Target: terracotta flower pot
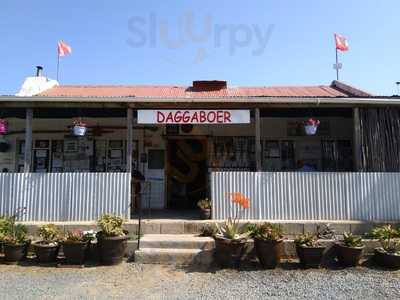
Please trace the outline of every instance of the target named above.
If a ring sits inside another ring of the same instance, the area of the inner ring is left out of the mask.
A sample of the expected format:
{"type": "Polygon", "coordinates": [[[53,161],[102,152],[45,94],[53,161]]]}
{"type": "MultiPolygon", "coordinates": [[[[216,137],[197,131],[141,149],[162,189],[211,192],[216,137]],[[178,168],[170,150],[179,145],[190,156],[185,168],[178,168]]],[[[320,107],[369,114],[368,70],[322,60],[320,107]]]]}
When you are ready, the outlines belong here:
{"type": "Polygon", "coordinates": [[[86,251],[88,247],[88,243],[86,242],[76,242],[72,243],[64,242],[63,245],[63,251],[66,261],[67,264],[74,265],[82,265],[84,262],[86,254],[86,251]]]}
{"type": "Polygon", "coordinates": [[[246,244],[246,240],[232,240],[217,238],[215,238],[215,257],[217,262],[221,267],[226,268],[239,268],[241,260],[244,253],[245,246],[246,244]]]}
{"type": "Polygon", "coordinates": [[[123,236],[109,237],[100,235],[98,238],[98,246],[100,262],[104,265],[113,265],[120,264],[123,260],[124,255],[125,255],[127,247],[127,241],[129,237],[127,235],[123,236]]]}
{"type": "Polygon", "coordinates": [[[49,245],[45,243],[41,242],[38,242],[33,244],[34,249],[38,262],[42,263],[46,263],[55,262],[57,261],[58,254],[60,246],[58,243],[55,245],[49,245]]]}
{"type": "Polygon", "coordinates": [[[211,209],[200,209],[200,218],[204,220],[211,219],[211,209]]]}
{"type": "Polygon", "coordinates": [[[27,255],[28,248],[30,243],[28,241],[27,243],[21,244],[9,244],[5,243],[4,246],[4,258],[6,262],[17,262],[25,260],[27,255]]]}
{"type": "Polygon", "coordinates": [[[307,247],[296,245],[296,251],[300,261],[301,265],[305,268],[319,268],[321,264],[325,247],[307,247]]]}
{"type": "Polygon", "coordinates": [[[364,246],[360,247],[348,247],[343,244],[339,243],[337,245],[336,243],[337,251],[337,257],[339,262],[342,266],[349,267],[353,267],[358,265],[363,253],[364,246]]]}
{"type": "Polygon", "coordinates": [[[377,248],[374,252],[374,256],[373,258],[375,262],[376,263],[380,266],[390,268],[400,269],[400,257],[399,255],[395,255],[384,251],[383,249],[377,248]]]}
{"type": "Polygon", "coordinates": [[[263,268],[268,269],[275,269],[280,262],[282,253],[283,245],[283,240],[275,241],[263,240],[255,238],[254,240],[254,244],[257,256],[263,268]]]}

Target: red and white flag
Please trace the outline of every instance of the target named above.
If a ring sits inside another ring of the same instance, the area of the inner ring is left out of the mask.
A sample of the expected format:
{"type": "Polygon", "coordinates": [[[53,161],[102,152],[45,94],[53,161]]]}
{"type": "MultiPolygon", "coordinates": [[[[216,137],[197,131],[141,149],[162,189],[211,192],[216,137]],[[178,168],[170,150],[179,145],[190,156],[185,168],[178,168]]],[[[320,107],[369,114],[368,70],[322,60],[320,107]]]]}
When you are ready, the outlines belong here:
{"type": "Polygon", "coordinates": [[[71,53],[72,53],[72,48],[64,42],[62,40],[58,42],[58,55],[59,57],[63,57],[71,53]]]}
{"type": "Polygon", "coordinates": [[[348,42],[346,38],[340,35],[335,33],[334,38],[335,36],[336,48],[337,49],[341,51],[347,51],[349,50],[349,46],[348,42]]]}

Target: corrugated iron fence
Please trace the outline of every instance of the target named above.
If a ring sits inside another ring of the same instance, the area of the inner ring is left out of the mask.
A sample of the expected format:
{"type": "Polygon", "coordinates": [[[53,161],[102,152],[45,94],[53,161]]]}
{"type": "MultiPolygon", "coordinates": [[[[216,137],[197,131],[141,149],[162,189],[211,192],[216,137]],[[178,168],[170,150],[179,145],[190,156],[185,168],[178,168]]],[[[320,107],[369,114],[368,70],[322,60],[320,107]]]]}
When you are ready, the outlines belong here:
{"type": "Polygon", "coordinates": [[[338,173],[264,172],[216,172],[211,174],[211,194],[213,205],[213,219],[224,219],[235,214],[235,206],[228,200],[227,193],[241,192],[251,200],[250,208],[243,213],[242,217],[246,219],[293,220],[364,220],[368,221],[377,220],[400,220],[400,173],[338,173]]]}
{"type": "Polygon", "coordinates": [[[81,221],[96,220],[101,214],[108,213],[112,213],[129,218],[130,191],[130,174],[126,173],[48,173],[44,174],[38,173],[4,173],[0,175],[0,215],[11,215],[18,209],[25,208],[26,212],[21,218],[22,221],[81,221]]]}

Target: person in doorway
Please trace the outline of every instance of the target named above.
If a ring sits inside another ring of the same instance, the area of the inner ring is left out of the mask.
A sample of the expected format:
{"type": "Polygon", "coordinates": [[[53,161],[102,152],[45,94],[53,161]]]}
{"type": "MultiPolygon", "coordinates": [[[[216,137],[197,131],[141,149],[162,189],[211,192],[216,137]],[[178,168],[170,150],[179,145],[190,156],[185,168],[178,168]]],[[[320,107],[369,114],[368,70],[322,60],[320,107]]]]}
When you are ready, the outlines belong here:
{"type": "Polygon", "coordinates": [[[131,215],[140,208],[141,200],[140,202],[141,184],[142,182],[146,180],[142,173],[136,170],[133,170],[131,176],[131,215]]]}
{"type": "Polygon", "coordinates": [[[297,162],[298,168],[297,170],[301,172],[313,172],[317,170],[311,165],[306,163],[302,160],[300,160],[297,162]]]}

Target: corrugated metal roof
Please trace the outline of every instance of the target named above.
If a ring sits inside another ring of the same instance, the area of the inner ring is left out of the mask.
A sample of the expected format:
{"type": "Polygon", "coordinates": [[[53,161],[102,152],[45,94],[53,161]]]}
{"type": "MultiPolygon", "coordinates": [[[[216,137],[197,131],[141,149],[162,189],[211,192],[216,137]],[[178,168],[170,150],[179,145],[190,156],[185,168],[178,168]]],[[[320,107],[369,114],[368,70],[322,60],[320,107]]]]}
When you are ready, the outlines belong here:
{"type": "Polygon", "coordinates": [[[138,97],[161,98],[219,98],[242,97],[319,97],[323,98],[346,97],[354,96],[353,94],[337,88],[333,85],[329,86],[325,85],[317,86],[285,86],[263,87],[229,87],[216,90],[205,90],[201,91],[195,90],[191,87],[179,86],[157,86],[151,85],[147,86],[135,85],[130,86],[96,85],[66,85],[52,88],[38,95],[46,97],[106,97],[138,97]]]}

